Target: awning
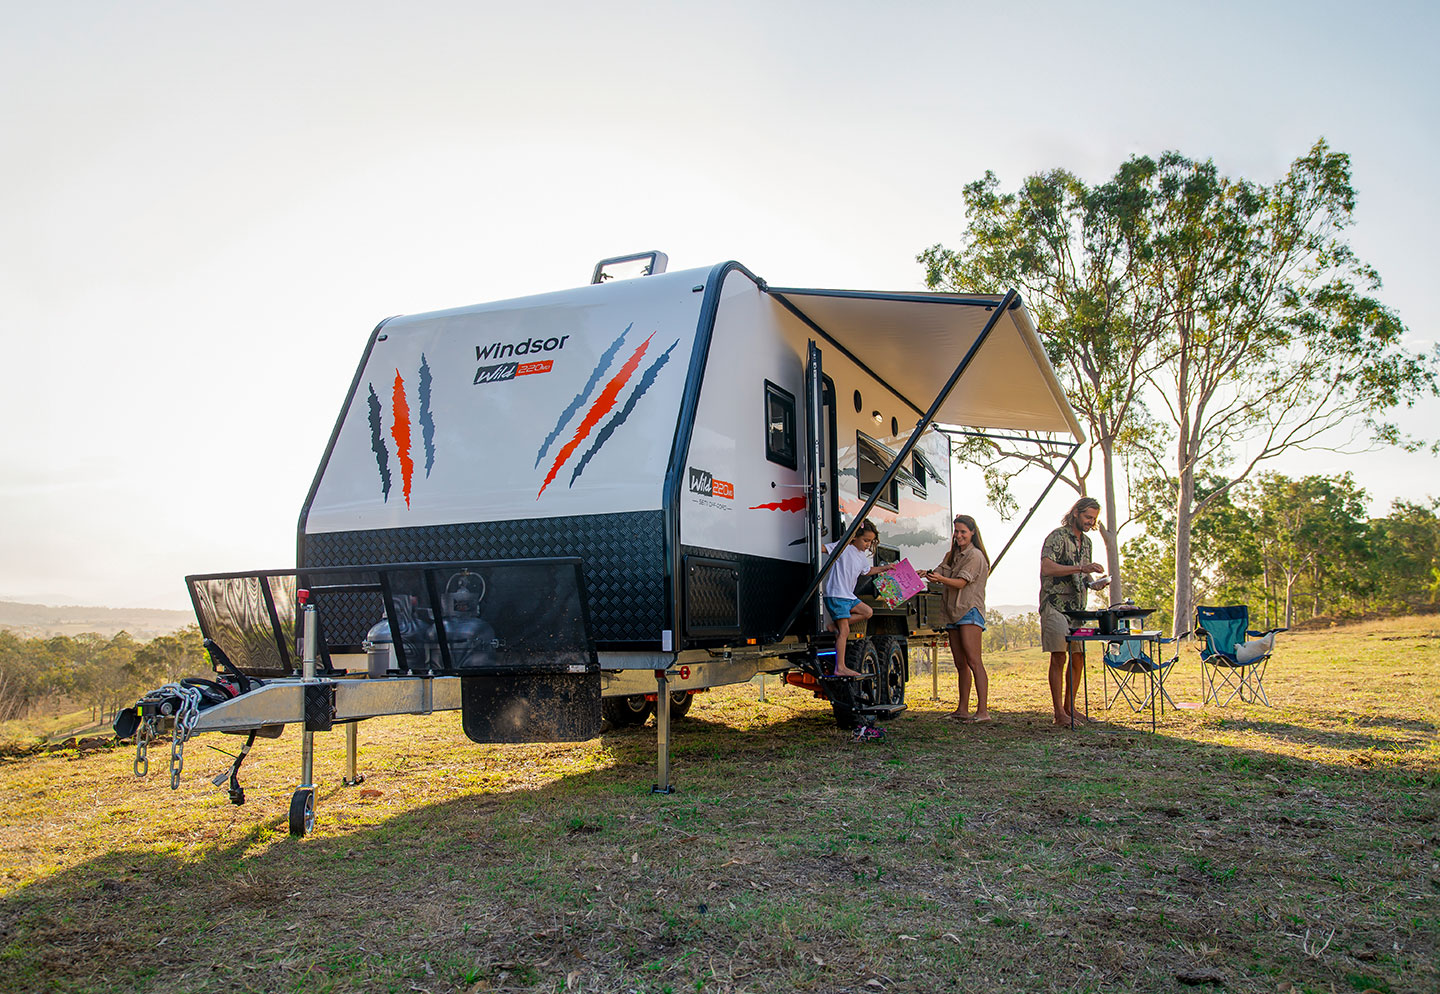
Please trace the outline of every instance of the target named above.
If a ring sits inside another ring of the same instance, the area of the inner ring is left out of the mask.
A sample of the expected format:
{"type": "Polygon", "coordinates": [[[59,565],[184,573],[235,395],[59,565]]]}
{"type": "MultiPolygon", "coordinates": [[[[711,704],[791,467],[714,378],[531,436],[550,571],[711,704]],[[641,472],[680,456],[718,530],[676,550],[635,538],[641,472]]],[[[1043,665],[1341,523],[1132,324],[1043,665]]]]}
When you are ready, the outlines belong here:
{"type": "MultiPolygon", "coordinates": [[[[767,291],[809,324],[819,335],[863,365],[918,415],[926,411],[984,328],[1001,296],[782,288],[769,287],[767,291]]],[[[1019,302],[1002,317],[934,417],[938,423],[985,429],[1025,430],[1068,434],[1083,442],[1083,432],[1050,365],[1027,310],[1019,302]]]]}

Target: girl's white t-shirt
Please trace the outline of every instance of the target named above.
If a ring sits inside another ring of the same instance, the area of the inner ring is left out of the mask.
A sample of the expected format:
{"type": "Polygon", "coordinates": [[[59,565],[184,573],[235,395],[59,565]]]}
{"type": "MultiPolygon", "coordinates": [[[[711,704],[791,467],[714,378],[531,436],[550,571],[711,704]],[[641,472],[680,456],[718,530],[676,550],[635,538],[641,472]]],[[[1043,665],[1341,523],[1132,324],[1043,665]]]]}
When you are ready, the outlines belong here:
{"type": "MultiPolygon", "coordinates": [[[[824,580],[823,597],[856,599],[855,587],[861,575],[871,567],[870,558],[853,544],[848,544],[824,580]]],[[[833,544],[825,548],[827,553],[833,550],[833,544]]]]}

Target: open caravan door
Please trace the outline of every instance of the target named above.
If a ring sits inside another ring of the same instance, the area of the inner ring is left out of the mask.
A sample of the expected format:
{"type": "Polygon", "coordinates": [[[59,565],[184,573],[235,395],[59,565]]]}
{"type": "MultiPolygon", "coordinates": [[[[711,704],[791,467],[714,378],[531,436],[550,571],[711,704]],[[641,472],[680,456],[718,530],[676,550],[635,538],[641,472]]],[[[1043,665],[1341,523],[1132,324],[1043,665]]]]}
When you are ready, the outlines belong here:
{"type": "MultiPolygon", "coordinates": [[[[833,552],[820,556],[819,523],[829,502],[821,474],[812,470],[809,481],[812,497],[810,529],[816,573],[780,631],[785,632],[806,610],[815,610],[822,579],[890,484],[901,473],[922,434],[934,426],[953,427],[977,436],[1050,446],[1066,453],[1049,484],[1016,530],[1017,535],[1084,440],[1084,434],[1047,357],[1035,327],[1018,294],[1013,290],[1003,296],[874,292],[770,287],[766,292],[807,325],[821,343],[858,365],[916,417],[914,428],[841,535],[832,537],[833,552]]],[[[813,343],[807,360],[807,439],[812,467],[821,463],[819,437],[825,424],[820,402],[820,354],[813,343]]]]}

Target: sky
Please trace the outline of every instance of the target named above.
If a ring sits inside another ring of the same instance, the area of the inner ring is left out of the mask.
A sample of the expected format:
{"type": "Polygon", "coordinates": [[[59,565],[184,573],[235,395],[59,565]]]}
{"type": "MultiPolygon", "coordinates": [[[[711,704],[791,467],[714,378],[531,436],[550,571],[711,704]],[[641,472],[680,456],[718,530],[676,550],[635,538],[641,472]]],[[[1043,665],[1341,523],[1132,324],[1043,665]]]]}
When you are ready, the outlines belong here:
{"type": "MultiPolygon", "coordinates": [[[[1226,2],[1171,7],[1149,3],[750,3],[429,3],[170,3],[54,1],[0,5],[0,326],[7,386],[0,394],[0,598],[63,604],[188,608],[184,574],[293,566],[297,515],[371,329],[383,318],[583,285],[598,258],[658,247],[676,270],[735,259],[775,285],[922,290],[917,253],[934,243],[959,246],[965,221],[960,188],[992,169],[1009,189],[1031,173],[1060,166],[1099,182],[1131,155],[1176,150],[1257,182],[1272,182],[1320,136],[1351,157],[1358,202],[1350,243],[1384,278],[1383,300],[1407,323],[1415,350],[1433,347],[1440,311],[1430,291],[1440,196],[1428,167],[1440,159],[1440,76],[1430,69],[1440,12],[1424,3],[1226,2]]],[[[1387,452],[1358,457],[1317,453],[1276,464],[1289,474],[1353,471],[1382,515],[1392,499],[1440,496],[1436,458],[1387,452]]],[[[991,604],[1032,603],[1038,583],[1028,555],[1074,497],[1057,489],[988,586],[991,604]]],[[[977,515],[992,547],[1011,530],[983,511],[980,487],[954,501],[977,515]]],[[[1405,427],[1435,437],[1440,405],[1430,401],[1405,416],[1405,427]]]]}

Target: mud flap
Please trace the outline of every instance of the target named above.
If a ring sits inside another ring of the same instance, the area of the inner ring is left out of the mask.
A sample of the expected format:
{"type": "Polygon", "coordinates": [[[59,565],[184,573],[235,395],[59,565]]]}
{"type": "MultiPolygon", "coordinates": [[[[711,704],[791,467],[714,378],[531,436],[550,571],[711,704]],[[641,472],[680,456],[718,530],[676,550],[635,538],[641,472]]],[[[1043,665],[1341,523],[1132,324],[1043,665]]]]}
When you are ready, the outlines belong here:
{"type": "Polygon", "coordinates": [[[585,741],[601,733],[601,678],[597,671],[590,673],[550,673],[461,675],[461,705],[463,730],[471,741],[485,744],[508,743],[585,741]]]}

